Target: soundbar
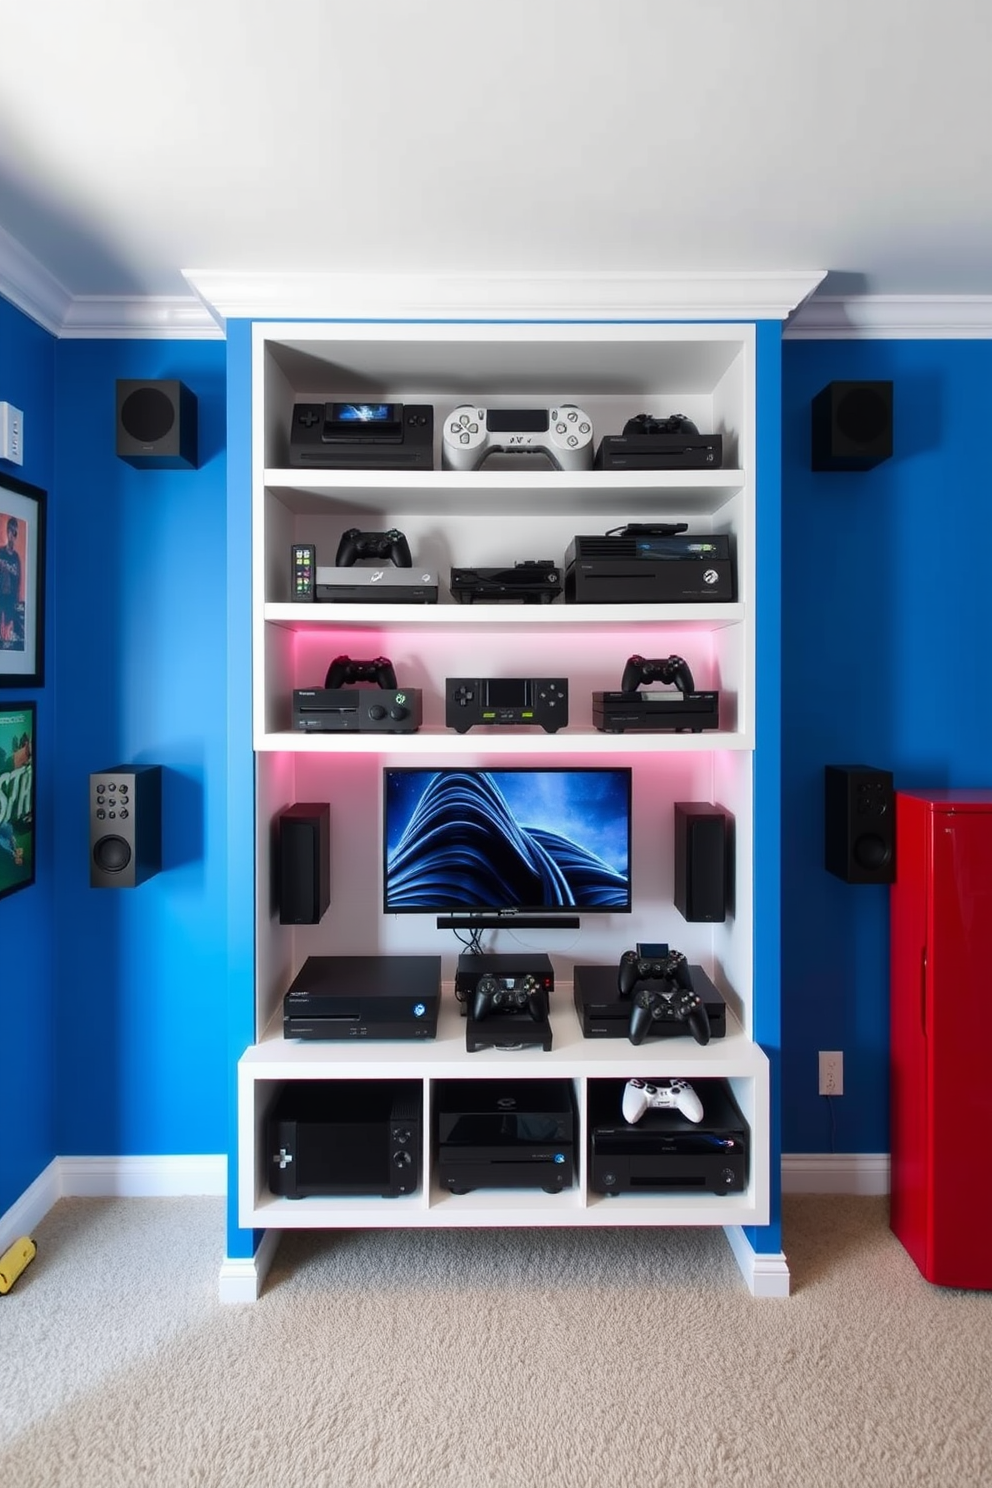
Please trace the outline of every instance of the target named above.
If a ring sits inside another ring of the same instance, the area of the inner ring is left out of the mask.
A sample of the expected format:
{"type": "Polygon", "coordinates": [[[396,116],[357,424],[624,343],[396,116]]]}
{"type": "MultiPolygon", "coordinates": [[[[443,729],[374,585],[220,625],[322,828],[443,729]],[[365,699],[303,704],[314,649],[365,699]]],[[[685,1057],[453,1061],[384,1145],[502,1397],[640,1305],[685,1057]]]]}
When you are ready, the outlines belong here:
{"type": "Polygon", "coordinates": [[[563,915],[549,916],[529,915],[519,915],[513,911],[495,911],[491,913],[479,913],[438,917],[436,921],[436,928],[440,930],[513,928],[518,929],[580,929],[579,916],[563,915]]]}

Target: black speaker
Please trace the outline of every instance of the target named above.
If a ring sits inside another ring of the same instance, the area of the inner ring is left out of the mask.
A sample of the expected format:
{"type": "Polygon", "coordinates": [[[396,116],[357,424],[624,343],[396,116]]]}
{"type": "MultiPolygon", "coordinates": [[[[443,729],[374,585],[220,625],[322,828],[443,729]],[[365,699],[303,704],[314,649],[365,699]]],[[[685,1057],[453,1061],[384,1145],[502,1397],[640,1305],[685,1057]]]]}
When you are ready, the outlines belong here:
{"type": "Polygon", "coordinates": [[[828,871],[851,884],[892,884],[895,880],[895,803],[892,772],[863,765],[829,766],[825,768],[825,866],[828,871]]]}
{"type": "Polygon", "coordinates": [[[729,816],[722,808],[711,803],[693,802],[676,802],[674,806],[674,848],[675,852],[674,893],[675,906],[687,921],[722,922],[726,919],[729,890],[729,816]]]}
{"type": "Polygon", "coordinates": [[[90,775],[90,886],[101,888],[130,888],[139,885],[161,870],[161,822],[162,768],[156,765],[132,766],[122,765],[90,775]]]}
{"type": "Polygon", "coordinates": [[[862,471],[870,469],[891,456],[893,452],[893,385],[891,381],[835,381],[828,384],[812,401],[812,441],[811,468],[815,471],[862,471]]]}
{"type": "Polygon", "coordinates": [[[330,902],[329,804],[325,803],[296,803],[282,811],[278,818],[276,875],[279,906],[280,924],[315,924],[320,921],[330,902]]]}
{"type": "Polygon", "coordinates": [[[118,380],[116,384],[117,412],[117,455],[135,468],[178,469],[195,469],[197,465],[197,403],[195,395],[180,380],[118,380]]]}

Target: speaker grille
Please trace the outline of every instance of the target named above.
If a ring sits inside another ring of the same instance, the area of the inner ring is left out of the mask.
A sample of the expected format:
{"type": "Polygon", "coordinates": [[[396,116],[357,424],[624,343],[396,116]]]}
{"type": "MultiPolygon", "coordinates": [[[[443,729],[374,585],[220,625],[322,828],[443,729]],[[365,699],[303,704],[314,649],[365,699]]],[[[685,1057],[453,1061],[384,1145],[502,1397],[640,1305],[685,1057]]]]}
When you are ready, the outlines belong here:
{"type": "Polygon", "coordinates": [[[124,399],[121,408],[121,421],[127,433],[142,444],[150,444],[160,441],[169,433],[175,423],[175,410],[171,399],[160,389],[150,386],[135,390],[124,399]]]}
{"type": "Polygon", "coordinates": [[[836,409],[837,426],[844,437],[856,444],[871,444],[884,434],[889,422],[889,404],[872,386],[865,385],[848,390],[839,398],[836,409]]]}

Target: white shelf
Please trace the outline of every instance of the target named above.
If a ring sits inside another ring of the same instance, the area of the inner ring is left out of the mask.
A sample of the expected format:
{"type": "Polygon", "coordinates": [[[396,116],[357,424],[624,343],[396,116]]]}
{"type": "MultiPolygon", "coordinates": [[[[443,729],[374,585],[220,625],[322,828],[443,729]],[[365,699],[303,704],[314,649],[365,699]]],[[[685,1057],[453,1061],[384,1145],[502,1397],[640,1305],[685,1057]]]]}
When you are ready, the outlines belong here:
{"type": "Polygon", "coordinates": [[[648,605],[482,604],[464,605],[443,600],[437,604],[407,605],[402,604],[266,603],[263,608],[264,621],[298,631],[356,626],[428,631],[449,628],[459,631],[516,632],[521,630],[581,632],[585,630],[629,629],[633,626],[672,626],[681,630],[714,631],[743,622],[746,610],[743,603],[648,605]]]}
{"type": "Polygon", "coordinates": [[[398,754],[435,759],[484,755],[494,758],[536,753],[565,757],[627,754],[634,755],[715,751],[720,750],[745,751],[754,747],[751,738],[741,733],[707,730],[699,733],[630,731],[619,734],[569,727],[552,735],[539,728],[515,730],[508,727],[483,726],[462,734],[443,728],[422,727],[414,734],[311,733],[298,731],[263,733],[255,738],[255,751],[309,754],[398,754]]]}
{"type": "Polygon", "coordinates": [[[505,1076],[512,1065],[513,1078],[628,1078],[653,1072],[687,1079],[761,1076],[767,1068],[767,1055],[749,1038],[728,1008],[726,1035],[701,1046],[689,1035],[650,1039],[636,1047],[625,1038],[584,1038],[573,1006],[571,986],[555,984],[550,1017],[554,1044],[549,1052],[537,1047],[511,1052],[484,1048],[468,1054],[465,1044],[465,1020],[452,990],[444,988],[435,1039],[324,1041],[288,1040],[283,1037],[281,1008],[257,1042],[244,1052],[238,1068],[252,1079],[363,1079],[412,1077],[484,1079],[505,1076]]]}
{"type": "Polygon", "coordinates": [[[507,515],[532,514],[536,505],[544,512],[574,516],[616,509],[619,524],[626,512],[712,516],[743,489],[746,479],[743,470],[622,472],[597,470],[568,472],[546,469],[481,469],[473,472],[431,471],[343,471],[270,468],[263,472],[264,487],[296,515],[322,515],[331,502],[350,510],[390,511],[398,517],[411,512],[438,515],[500,512],[507,515]]]}

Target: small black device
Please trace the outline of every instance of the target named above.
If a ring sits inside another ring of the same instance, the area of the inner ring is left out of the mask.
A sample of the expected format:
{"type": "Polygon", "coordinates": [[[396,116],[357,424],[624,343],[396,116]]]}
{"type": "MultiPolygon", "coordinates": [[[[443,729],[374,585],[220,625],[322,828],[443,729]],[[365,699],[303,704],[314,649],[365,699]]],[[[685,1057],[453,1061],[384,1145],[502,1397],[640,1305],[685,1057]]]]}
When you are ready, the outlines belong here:
{"type": "Polygon", "coordinates": [[[895,809],[894,779],[892,772],[864,765],[827,765],[824,772],[825,869],[850,884],[893,884],[896,876],[895,809]]]}
{"type": "Polygon", "coordinates": [[[277,869],[276,876],[280,924],[318,924],[330,903],[330,885],[329,804],[325,802],[297,802],[279,813],[277,821],[277,869]]]}
{"type": "Polygon", "coordinates": [[[315,597],[316,569],[316,549],[313,543],[293,543],[291,547],[290,570],[291,602],[312,602],[315,597]]]}
{"type": "Polygon", "coordinates": [[[592,719],[594,727],[603,732],[620,733],[630,730],[693,732],[719,728],[719,691],[665,692],[634,692],[620,691],[593,691],[592,696],[592,719]]]}
{"type": "Polygon", "coordinates": [[[742,1193],[747,1186],[750,1131],[727,1081],[720,1079],[699,1079],[694,1076],[691,1084],[703,1107],[702,1117],[697,1123],[675,1109],[647,1109],[634,1125],[624,1120],[621,1113],[623,1086],[619,1080],[593,1079],[587,1084],[589,1186],[594,1192],[612,1195],[629,1192],[710,1192],[715,1194],[742,1193]]]}
{"type": "Polygon", "coordinates": [[[98,888],[134,888],[159,872],[162,866],[162,767],[158,765],[121,765],[89,775],[90,858],[90,886],[98,888]]]}
{"type": "MultiPolygon", "coordinates": [[[[628,1038],[631,1013],[631,997],[620,993],[618,986],[618,970],[616,966],[576,965],[573,974],[573,1000],[584,1038],[628,1038]]],[[[711,1039],[722,1038],[726,1033],[726,1003],[701,966],[689,963],[688,970],[693,989],[701,998],[706,1011],[711,1039]]],[[[652,1022],[649,1030],[651,1037],[665,1039],[686,1034],[685,1026],[675,1022],[652,1022]]]]}
{"type": "Polygon", "coordinates": [[[463,1013],[467,1010],[480,979],[485,976],[496,977],[504,986],[511,987],[528,978],[535,979],[549,997],[554,989],[554,972],[551,960],[547,953],[537,951],[501,952],[462,952],[458,958],[454,983],[455,996],[462,1005],[463,1013]]]}
{"type": "Polygon", "coordinates": [[[621,436],[604,436],[598,448],[594,464],[599,469],[651,470],[664,469],[720,469],[723,461],[723,438],[717,434],[701,435],[693,421],[680,414],[658,417],[643,412],[627,420],[621,436]]]}
{"type": "Polygon", "coordinates": [[[726,920],[730,882],[730,816],[724,809],[710,802],[674,802],[674,905],[687,921],[716,923],[726,920]]]}
{"type": "Polygon", "coordinates": [[[538,1188],[554,1195],[573,1185],[575,1173],[576,1115],[571,1081],[538,1079],[506,1080],[496,1078],[484,1080],[440,1080],[435,1085],[436,1133],[439,1183],[452,1194],[463,1194],[477,1188],[538,1188]]]}
{"type": "Polygon", "coordinates": [[[376,562],[388,561],[400,568],[412,568],[412,557],[407,538],[399,529],[394,528],[383,531],[366,531],[356,528],[351,528],[342,533],[335,558],[335,567],[350,567],[360,559],[371,559],[376,562]]]}
{"type": "Polygon", "coordinates": [[[432,405],[407,405],[389,402],[321,402],[307,401],[294,404],[290,439],[289,468],[433,470],[434,466],[434,411],[432,405]]]}
{"type": "Polygon", "coordinates": [[[311,1040],[392,1039],[420,1039],[436,1037],[441,985],[441,957],[426,955],[308,956],[283,999],[284,1037],[311,1040]]]}
{"type": "Polygon", "coordinates": [[[890,457],[893,452],[893,382],[886,380],[870,381],[832,381],[813,398],[811,406],[811,470],[816,471],[867,471],[890,457]]]}
{"type": "Polygon", "coordinates": [[[550,560],[526,560],[517,563],[511,568],[452,568],[450,574],[450,589],[453,597],[462,604],[471,604],[477,601],[490,603],[509,602],[529,604],[547,604],[553,602],[563,591],[562,569],[550,560]]]}
{"type": "Polygon", "coordinates": [[[116,451],[119,458],[139,469],[196,469],[198,464],[197,398],[183,382],[173,379],[156,380],[118,380],[116,384],[116,408],[117,412],[116,451]]]}
{"type": "Polygon", "coordinates": [[[413,1080],[296,1080],[285,1082],[267,1118],[268,1187],[275,1196],[296,1199],[324,1195],[364,1195],[391,1198],[414,1192],[419,1187],[422,1161],[422,1084],[413,1080]]]}
{"type": "Polygon", "coordinates": [[[462,734],[477,725],[537,725],[552,734],[568,724],[568,681],[564,678],[477,678],[458,677],[445,679],[445,725],[462,734]]]}
{"type": "Polygon", "coordinates": [[[422,722],[422,690],[418,688],[383,688],[371,689],[354,686],[346,686],[327,689],[295,689],[293,695],[293,731],[325,733],[345,732],[406,734],[417,732],[422,722]]]}
{"type": "Polygon", "coordinates": [[[735,599],[735,574],[729,534],[664,533],[652,530],[652,524],[640,524],[643,531],[629,525],[623,532],[574,536],[565,553],[565,603],[654,603],[723,602],[735,599]]]}

